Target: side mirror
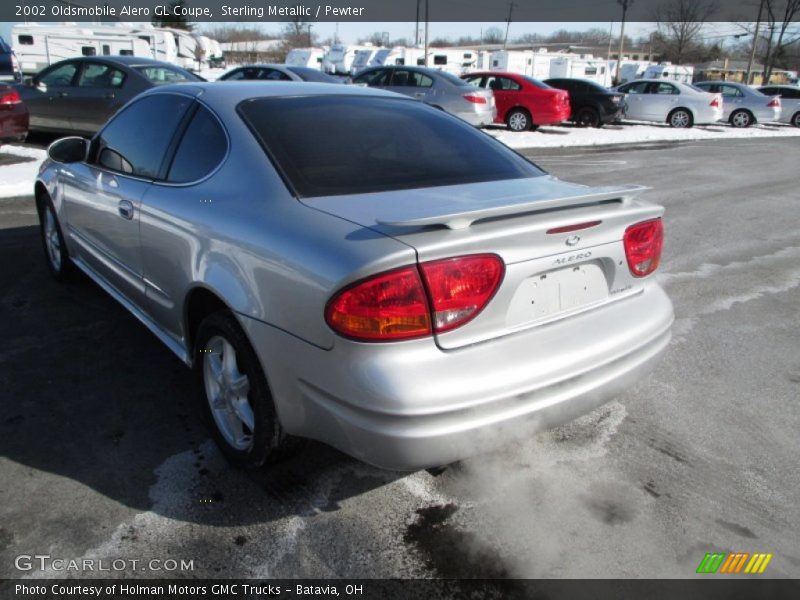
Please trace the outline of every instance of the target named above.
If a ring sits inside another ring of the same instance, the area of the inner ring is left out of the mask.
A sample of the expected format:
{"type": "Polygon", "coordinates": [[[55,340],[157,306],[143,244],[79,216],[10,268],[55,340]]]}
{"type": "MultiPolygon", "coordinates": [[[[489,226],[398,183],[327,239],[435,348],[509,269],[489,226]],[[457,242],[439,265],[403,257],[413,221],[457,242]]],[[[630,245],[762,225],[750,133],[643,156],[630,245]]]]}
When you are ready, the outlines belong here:
{"type": "Polygon", "coordinates": [[[70,163],[81,162],[85,160],[87,156],[89,148],[89,140],[81,137],[72,136],[60,139],[52,143],[47,149],[48,157],[55,162],[64,163],[70,163]]]}

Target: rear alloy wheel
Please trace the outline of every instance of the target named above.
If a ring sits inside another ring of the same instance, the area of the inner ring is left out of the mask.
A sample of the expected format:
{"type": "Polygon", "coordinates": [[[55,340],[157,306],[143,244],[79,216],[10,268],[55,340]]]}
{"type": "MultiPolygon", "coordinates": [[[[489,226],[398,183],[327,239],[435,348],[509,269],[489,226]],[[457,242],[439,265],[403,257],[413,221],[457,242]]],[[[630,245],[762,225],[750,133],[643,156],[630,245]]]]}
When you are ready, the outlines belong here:
{"type": "Polygon", "coordinates": [[[753,117],[748,111],[744,110],[737,110],[731,114],[729,121],[733,127],[742,128],[746,128],[752,125],[754,121],[753,117]]]}
{"type": "Polygon", "coordinates": [[[675,109],[669,116],[668,121],[670,126],[674,128],[688,128],[692,126],[692,117],[690,112],[684,109],[675,109]]]}
{"type": "Polygon", "coordinates": [[[40,213],[40,230],[48,268],[55,279],[61,283],[73,280],[75,273],[75,269],[68,255],[62,232],[56,214],[55,209],[50,198],[46,197],[42,202],[40,213]]]}
{"type": "Polygon", "coordinates": [[[800,112],[796,112],[793,116],[791,120],[792,125],[800,128],[800,112]]]}
{"type": "Polygon", "coordinates": [[[596,128],[601,126],[600,115],[594,108],[586,107],[579,110],[575,117],[576,124],[581,127],[594,127],[596,128]]]}
{"type": "Polygon", "coordinates": [[[198,382],[201,409],[222,452],[233,465],[245,468],[256,468],[285,457],[298,445],[298,440],[287,435],[279,422],[267,381],[257,356],[235,317],[226,310],[209,315],[203,320],[198,330],[194,362],[195,375],[198,382]]]}
{"type": "Polygon", "coordinates": [[[531,129],[532,121],[528,112],[523,109],[513,109],[508,114],[506,118],[507,127],[512,131],[519,132],[527,131],[531,129]]]}

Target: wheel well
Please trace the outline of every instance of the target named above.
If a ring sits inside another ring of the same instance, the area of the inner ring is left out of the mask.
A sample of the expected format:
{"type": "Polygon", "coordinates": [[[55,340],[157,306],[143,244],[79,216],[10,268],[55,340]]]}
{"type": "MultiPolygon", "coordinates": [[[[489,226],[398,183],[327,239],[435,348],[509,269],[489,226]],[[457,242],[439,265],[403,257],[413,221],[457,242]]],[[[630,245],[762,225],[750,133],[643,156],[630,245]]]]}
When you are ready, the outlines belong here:
{"type": "Polygon", "coordinates": [[[185,303],[186,334],[189,344],[189,352],[193,350],[196,334],[201,322],[209,315],[220,310],[228,310],[228,306],[214,293],[206,288],[198,287],[190,291],[185,303]]]}
{"type": "Polygon", "coordinates": [[[37,181],[35,185],[35,200],[37,211],[40,217],[41,217],[43,211],[45,206],[45,202],[48,197],[48,193],[43,183],[37,181]]]}

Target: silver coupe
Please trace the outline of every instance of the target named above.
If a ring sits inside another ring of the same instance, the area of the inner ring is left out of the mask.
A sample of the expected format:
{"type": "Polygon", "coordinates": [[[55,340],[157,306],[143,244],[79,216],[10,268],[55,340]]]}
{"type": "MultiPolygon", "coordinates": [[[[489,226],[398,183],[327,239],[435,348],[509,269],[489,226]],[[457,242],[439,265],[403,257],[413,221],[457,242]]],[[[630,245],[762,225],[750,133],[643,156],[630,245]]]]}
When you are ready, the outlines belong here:
{"type": "Polygon", "coordinates": [[[652,368],[670,339],[673,307],[654,277],[663,247],[662,208],[642,199],[640,186],[589,187],[560,181],[466,122],[411,98],[375,89],[326,84],[281,83],[177,84],[144,92],[115,115],[91,140],[67,137],[52,144],[34,186],[48,268],[59,282],[81,270],[123,305],[196,373],[199,404],[223,453],[237,466],[256,467],[290,453],[300,438],[315,438],[374,465],[406,470],[445,464],[488,450],[589,411],[626,390],[652,368]]]}

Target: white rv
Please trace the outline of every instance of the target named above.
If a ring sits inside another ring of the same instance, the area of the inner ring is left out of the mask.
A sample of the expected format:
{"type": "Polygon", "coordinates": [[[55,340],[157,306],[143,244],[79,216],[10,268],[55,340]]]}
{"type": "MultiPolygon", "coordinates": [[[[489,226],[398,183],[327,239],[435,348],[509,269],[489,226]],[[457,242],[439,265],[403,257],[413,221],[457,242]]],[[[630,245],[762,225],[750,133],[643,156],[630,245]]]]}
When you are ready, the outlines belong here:
{"type": "Polygon", "coordinates": [[[551,76],[551,62],[554,57],[552,54],[544,53],[536,53],[530,50],[526,51],[515,51],[499,50],[491,53],[490,64],[491,70],[512,72],[538,79],[545,79],[551,76]]]}
{"type": "Polygon", "coordinates": [[[400,66],[404,65],[413,66],[424,66],[424,50],[419,48],[410,48],[397,46],[391,49],[386,55],[382,57],[382,65],[393,66],[400,66]]]}
{"type": "Polygon", "coordinates": [[[473,50],[460,48],[436,48],[428,52],[427,66],[441,70],[446,71],[458,76],[475,69],[478,62],[478,52],[473,50]]]}
{"type": "Polygon", "coordinates": [[[370,50],[371,48],[366,46],[335,44],[330,47],[323,60],[323,70],[328,73],[342,75],[350,75],[353,63],[359,50],[370,50]]]}
{"type": "MultiPolygon", "coordinates": [[[[643,78],[645,77],[645,71],[651,66],[656,64],[648,61],[623,61],[621,66],[619,79],[621,83],[643,78]]],[[[611,61],[615,63],[617,61],[611,61]]]]}
{"type": "Polygon", "coordinates": [[[285,59],[285,64],[290,66],[307,67],[321,69],[323,60],[325,54],[325,50],[320,48],[296,48],[289,51],[285,59]]]}
{"type": "Polygon", "coordinates": [[[649,79],[661,79],[680,82],[689,84],[692,82],[694,74],[694,66],[688,66],[673,65],[669,63],[662,63],[664,64],[653,65],[646,68],[643,77],[649,79]]]}
{"type": "Polygon", "coordinates": [[[152,51],[149,43],[125,29],[116,27],[90,27],[56,26],[29,24],[19,24],[12,28],[12,47],[20,63],[23,74],[34,74],[53,63],[69,58],[84,56],[111,56],[128,55],[152,58],[152,51]]]}
{"type": "MultiPolygon", "coordinates": [[[[350,74],[354,74],[370,66],[374,66],[378,58],[378,54],[382,51],[388,52],[388,49],[377,47],[368,47],[368,48],[355,51],[355,56],[350,67],[350,74]]],[[[380,61],[376,64],[382,64],[380,61]]],[[[386,56],[384,52],[382,56],[386,56]]]]}
{"type": "Polygon", "coordinates": [[[131,34],[147,42],[151,48],[152,58],[162,61],[171,63],[175,63],[177,58],[177,44],[174,36],[170,31],[154,28],[144,28],[131,30],[131,34]]]}
{"type": "Polygon", "coordinates": [[[611,68],[605,60],[591,57],[563,55],[552,59],[550,63],[550,72],[549,77],[554,78],[577,78],[590,80],[604,86],[609,86],[612,82],[611,68]]]}
{"type": "Polygon", "coordinates": [[[170,32],[174,37],[176,45],[176,57],[174,63],[182,67],[189,69],[194,69],[197,63],[197,59],[195,54],[197,47],[197,41],[188,31],[179,29],[169,28],[163,28],[163,31],[170,32]]]}

